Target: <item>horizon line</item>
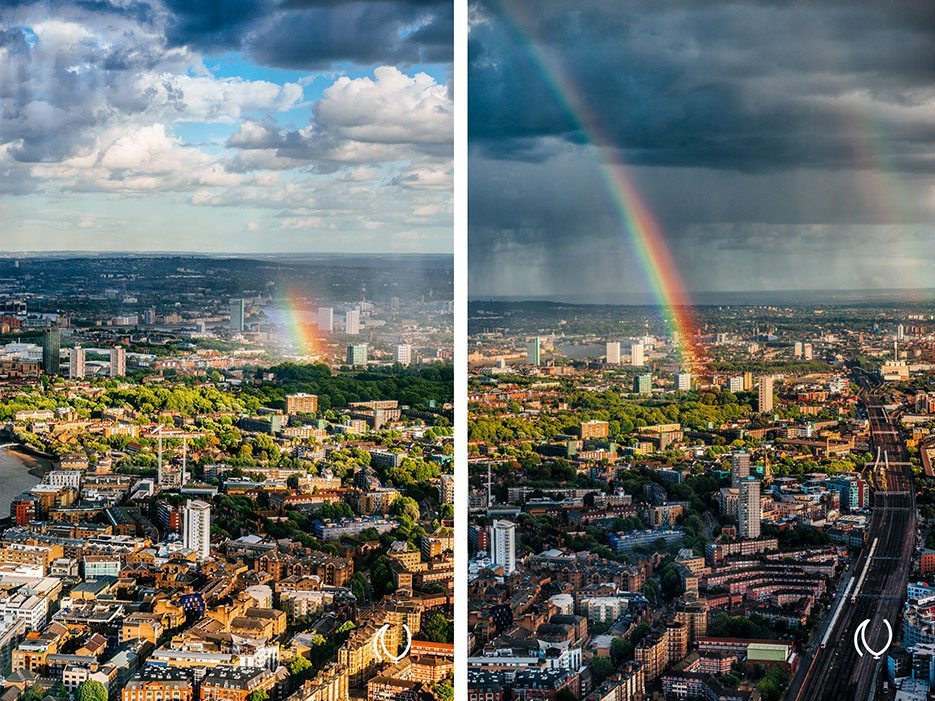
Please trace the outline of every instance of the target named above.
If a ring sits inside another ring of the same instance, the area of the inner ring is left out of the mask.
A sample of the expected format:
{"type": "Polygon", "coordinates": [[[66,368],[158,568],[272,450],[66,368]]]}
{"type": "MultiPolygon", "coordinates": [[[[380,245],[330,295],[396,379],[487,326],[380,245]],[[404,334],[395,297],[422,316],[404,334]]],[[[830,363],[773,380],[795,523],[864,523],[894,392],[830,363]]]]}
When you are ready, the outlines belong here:
{"type": "MultiPolygon", "coordinates": [[[[748,294],[821,294],[866,293],[876,294],[885,293],[935,293],[935,286],[926,287],[807,288],[771,289],[698,290],[689,291],[690,296],[698,296],[748,294]]],[[[583,297],[600,296],[600,292],[593,295],[585,294],[564,296],[547,294],[538,296],[510,295],[497,295],[493,294],[473,296],[468,294],[468,302],[546,302],[585,306],[666,306],[656,302],[590,301],[570,301],[575,297],[583,297]]],[[[648,292],[635,292],[624,295],[631,297],[652,295],[648,292]]],[[[690,303],[675,306],[691,307],[700,305],[690,303]]]]}
{"type": "Polygon", "coordinates": [[[193,256],[223,258],[301,256],[339,256],[352,257],[375,256],[442,256],[453,257],[454,252],[375,251],[369,252],[334,251],[290,251],[268,252],[235,252],[150,250],[144,251],[123,250],[119,251],[81,250],[60,249],[41,251],[16,251],[0,249],[0,258],[14,258],[52,256],[127,256],[131,255],[146,256],[193,256]]]}

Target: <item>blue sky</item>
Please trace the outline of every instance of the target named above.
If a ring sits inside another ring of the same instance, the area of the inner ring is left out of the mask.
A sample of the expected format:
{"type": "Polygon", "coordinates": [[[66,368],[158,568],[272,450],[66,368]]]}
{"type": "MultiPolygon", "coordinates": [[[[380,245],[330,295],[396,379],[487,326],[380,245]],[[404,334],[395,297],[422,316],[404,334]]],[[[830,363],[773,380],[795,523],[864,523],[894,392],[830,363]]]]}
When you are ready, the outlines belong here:
{"type": "Polygon", "coordinates": [[[94,3],[27,1],[0,8],[0,81],[17,89],[0,94],[0,215],[6,223],[4,250],[105,250],[451,252],[451,200],[450,3],[396,0],[346,3],[273,0],[245,0],[228,3],[229,13],[218,16],[215,3],[184,0],[137,0],[94,3]]]}
{"type": "MultiPolygon", "coordinates": [[[[354,79],[369,78],[372,74],[372,68],[359,66],[345,62],[328,71],[310,72],[259,65],[249,61],[238,52],[228,52],[223,54],[204,57],[204,63],[216,78],[237,78],[253,81],[266,81],[277,84],[298,83],[303,87],[303,99],[294,108],[276,112],[272,116],[276,123],[285,128],[297,129],[309,122],[311,106],[322,98],[324,92],[337,77],[344,76],[354,79]]],[[[236,125],[204,122],[179,122],[172,131],[187,144],[196,145],[225,141],[236,129],[236,125]]],[[[406,68],[407,74],[424,73],[434,78],[439,84],[447,84],[451,67],[435,64],[417,64],[406,68]]],[[[265,115],[260,111],[254,110],[244,116],[259,119],[265,115]]]]}

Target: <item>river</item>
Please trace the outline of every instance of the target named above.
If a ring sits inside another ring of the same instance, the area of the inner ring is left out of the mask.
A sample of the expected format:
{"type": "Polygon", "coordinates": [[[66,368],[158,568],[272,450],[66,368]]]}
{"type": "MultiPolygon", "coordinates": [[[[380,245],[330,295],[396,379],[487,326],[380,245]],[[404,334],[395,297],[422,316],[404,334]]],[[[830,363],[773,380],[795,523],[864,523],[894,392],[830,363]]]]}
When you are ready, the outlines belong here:
{"type": "Polygon", "coordinates": [[[555,343],[555,354],[574,360],[595,359],[605,356],[606,348],[604,345],[584,343],[580,344],[567,344],[555,343]]]}
{"type": "Polygon", "coordinates": [[[22,492],[27,491],[40,482],[40,478],[31,473],[48,468],[48,461],[18,452],[14,452],[8,447],[0,448],[0,517],[8,517],[10,504],[22,492]]]}

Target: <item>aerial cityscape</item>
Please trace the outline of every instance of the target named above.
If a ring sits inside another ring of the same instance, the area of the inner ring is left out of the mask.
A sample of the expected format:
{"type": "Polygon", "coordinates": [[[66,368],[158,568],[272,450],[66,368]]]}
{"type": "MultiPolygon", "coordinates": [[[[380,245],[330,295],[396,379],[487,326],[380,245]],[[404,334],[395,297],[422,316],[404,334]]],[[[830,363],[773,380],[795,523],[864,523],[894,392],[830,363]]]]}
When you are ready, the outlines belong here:
{"type": "Polygon", "coordinates": [[[0,494],[0,693],[6,701],[451,701],[454,697],[454,315],[452,211],[452,6],[450,0],[191,2],[184,0],[26,1],[0,4],[0,494]]]}
{"type": "Polygon", "coordinates": [[[896,684],[903,698],[926,698],[935,649],[931,613],[935,608],[935,543],[927,527],[933,508],[935,401],[935,293],[926,293],[924,301],[833,301],[748,305],[738,294],[736,304],[697,308],[697,336],[676,342],[655,308],[573,305],[562,303],[475,302],[471,304],[469,463],[470,467],[470,698],[527,698],[532,689],[549,688],[549,698],[642,699],[661,692],[666,698],[752,699],[862,699],[896,684]],[[865,652],[855,648],[855,630],[866,619],[865,652]],[[885,619],[896,637],[888,645],[885,619]],[[869,650],[886,653],[884,663],[869,650]]]}
{"type": "Polygon", "coordinates": [[[453,479],[450,259],[323,257],[307,260],[124,255],[72,257],[42,255],[0,259],[0,463],[5,517],[0,543],[2,674],[12,697],[144,700],[153,698],[330,701],[352,698],[452,698],[453,479]],[[315,280],[329,293],[308,299],[300,281],[315,280]]]}
{"type": "Polygon", "coordinates": [[[916,0],[750,0],[735,2],[685,0],[6,0],[0,16],[0,701],[935,701],[935,4],[916,0]]]}
{"type": "Polygon", "coordinates": [[[933,13],[914,3],[754,2],[737,3],[472,0],[468,56],[469,171],[468,408],[469,514],[468,539],[468,701],[702,699],[706,701],[921,701],[935,697],[935,542],[932,479],[935,372],[935,267],[932,80],[913,67],[932,63],[933,13]]]}

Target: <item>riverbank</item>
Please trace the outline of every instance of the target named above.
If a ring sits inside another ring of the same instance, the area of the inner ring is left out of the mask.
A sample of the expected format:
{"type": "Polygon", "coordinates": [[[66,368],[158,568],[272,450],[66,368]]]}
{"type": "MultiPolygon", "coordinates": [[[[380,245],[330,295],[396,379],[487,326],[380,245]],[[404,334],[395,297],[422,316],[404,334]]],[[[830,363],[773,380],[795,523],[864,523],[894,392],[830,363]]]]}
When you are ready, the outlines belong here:
{"type": "Polygon", "coordinates": [[[41,451],[30,445],[20,442],[9,432],[3,431],[0,435],[0,443],[10,443],[6,448],[0,448],[0,452],[6,451],[15,456],[26,466],[30,474],[41,480],[47,474],[55,468],[55,457],[51,454],[41,451]]]}
{"type": "Polygon", "coordinates": [[[52,460],[44,454],[39,454],[29,451],[27,447],[21,446],[17,446],[4,449],[10,454],[15,456],[23,463],[30,475],[34,476],[41,481],[46,475],[54,469],[54,464],[52,460]]]}
{"type": "Polygon", "coordinates": [[[52,469],[53,465],[52,461],[47,458],[33,455],[18,446],[10,446],[0,450],[0,516],[8,515],[10,505],[17,496],[30,489],[41,481],[42,477],[52,469]]]}

